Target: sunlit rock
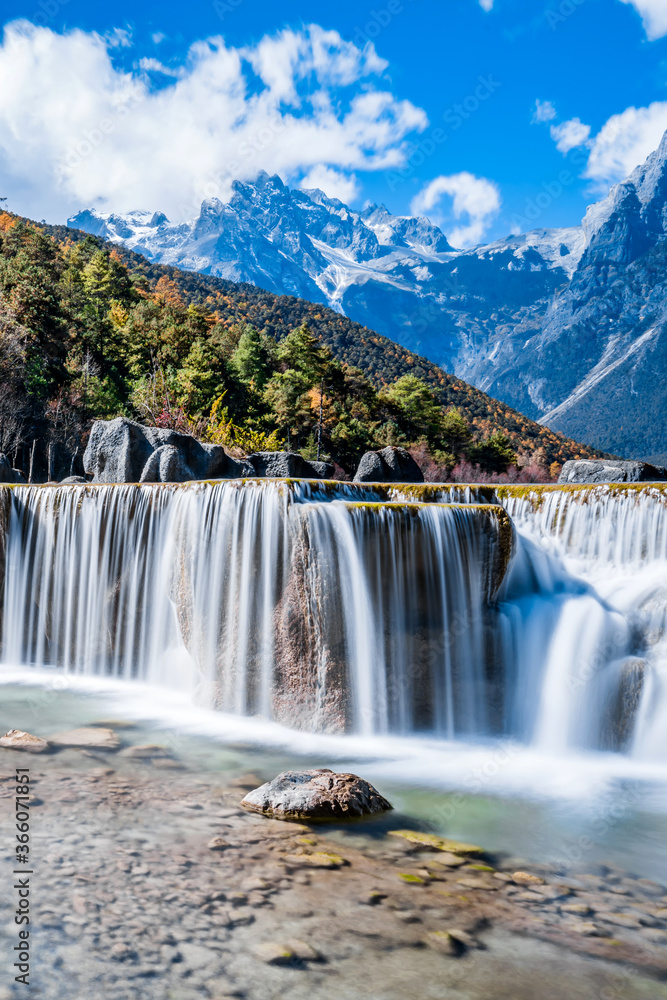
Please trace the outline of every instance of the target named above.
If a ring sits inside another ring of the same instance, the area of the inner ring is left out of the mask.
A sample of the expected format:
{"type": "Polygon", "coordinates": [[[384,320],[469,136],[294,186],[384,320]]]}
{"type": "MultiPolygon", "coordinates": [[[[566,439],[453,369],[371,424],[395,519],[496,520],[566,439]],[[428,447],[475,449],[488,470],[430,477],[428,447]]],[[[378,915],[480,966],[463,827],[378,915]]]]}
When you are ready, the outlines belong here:
{"type": "Polygon", "coordinates": [[[421,483],[425,480],[419,467],[410,454],[403,448],[389,446],[379,451],[369,451],[362,456],[354,478],[355,482],[421,483]]]}
{"type": "Polygon", "coordinates": [[[97,483],[180,482],[205,479],[230,478],[253,474],[250,464],[230,458],[220,445],[202,444],[190,435],[160,427],[148,427],[122,417],[111,420],[94,422],[83,459],[85,472],[97,483]]]}
{"type": "Polygon", "coordinates": [[[371,784],[355,775],[347,773],[337,773],[323,768],[298,771],[287,771],[247,794],[241,803],[246,809],[279,819],[300,819],[329,820],[374,814],[392,809],[391,805],[371,784]]]}
{"type": "Polygon", "coordinates": [[[41,753],[47,750],[49,745],[47,741],[41,738],[20,730],[12,729],[0,738],[0,748],[22,751],[33,753],[41,753]]]}
{"type": "Polygon", "coordinates": [[[559,478],[559,483],[568,484],[657,482],[667,480],[667,475],[664,468],[660,468],[644,462],[638,461],[610,460],[603,459],[599,460],[568,460],[564,465],[559,478]]]}

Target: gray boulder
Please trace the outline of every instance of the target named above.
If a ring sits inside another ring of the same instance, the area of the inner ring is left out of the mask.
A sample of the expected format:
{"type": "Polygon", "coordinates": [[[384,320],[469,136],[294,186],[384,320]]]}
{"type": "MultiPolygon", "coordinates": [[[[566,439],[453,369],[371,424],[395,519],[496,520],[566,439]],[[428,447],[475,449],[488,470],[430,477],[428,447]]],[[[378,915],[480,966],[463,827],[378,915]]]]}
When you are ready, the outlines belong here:
{"type": "Polygon", "coordinates": [[[254,468],[254,476],[272,478],[296,478],[319,479],[330,478],[334,471],[333,466],[328,463],[308,461],[295,452],[260,452],[249,455],[246,460],[254,468]]]}
{"type": "Polygon", "coordinates": [[[95,421],[83,459],[85,470],[95,483],[137,483],[182,482],[207,479],[231,479],[249,477],[299,478],[329,478],[333,473],[333,466],[322,462],[310,462],[292,452],[259,452],[239,461],[228,456],[222,446],[202,443],[185,433],[154,427],[148,427],[122,417],[109,421],[95,421]]]}
{"type": "Polygon", "coordinates": [[[248,463],[230,458],[221,446],[201,443],[191,436],[180,432],[154,427],[148,427],[122,417],[108,421],[95,421],[83,459],[85,471],[96,483],[180,482],[205,479],[229,479],[253,475],[252,467],[248,463]]]}
{"type": "Polygon", "coordinates": [[[12,468],[10,460],[4,453],[0,453],[0,483],[9,484],[21,484],[26,482],[24,475],[21,471],[12,468]]]}
{"type": "Polygon", "coordinates": [[[172,444],[165,444],[158,447],[150,456],[142,472],[140,482],[145,483],[168,482],[183,482],[197,477],[187,474],[190,472],[179,449],[172,444]]]}
{"type": "Polygon", "coordinates": [[[241,803],[246,809],[279,819],[331,820],[380,813],[393,808],[370,783],[351,773],[336,773],[326,768],[315,769],[283,772],[271,781],[248,793],[241,803]]]}
{"type": "Polygon", "coordinates": [[[377,452],[369,451],[363,455],[354,478],[355,482],[419,483],[425,480],[419,467],[410,454],[404,448],[388,446],[377,452]]]}
{"type": "Polygon", "coordinates": [[[558,482],[564,484],[625,483],[650,482],[665,481],[667,477],[666,470],[640,461],[632,461],[599,459],[601,460],[570,460],[565,463],[561,472],[558,482]]]}
{"type": "Polygon", "coordinates": [[[80,476],[73,476],[67,477],[60,481],[60,485],[76,485],[85,484],[89,481],[85,478],[80,476]]]}
{"type": "Polygon", "coordinates": [[[331,479],[334,474],[334,466],[333,464],[321,461],[309,461],[308,464],[313,470],[317,478],[326,479],[331,479]]]}

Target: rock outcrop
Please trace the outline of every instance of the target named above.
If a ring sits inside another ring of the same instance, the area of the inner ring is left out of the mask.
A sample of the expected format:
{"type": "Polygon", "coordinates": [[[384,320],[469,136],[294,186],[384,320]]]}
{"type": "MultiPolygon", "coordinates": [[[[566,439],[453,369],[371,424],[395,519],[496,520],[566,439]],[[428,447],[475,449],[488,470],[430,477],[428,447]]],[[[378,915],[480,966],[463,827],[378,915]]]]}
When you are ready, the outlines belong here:
{"type": "Polygon", "coordinates": [[[559,484],[614,483],[659,482],[667,480],[666,470],[640,461],[608,460],[572,460],[565,463],[559,478],[559,484]]]}
{"type": "Polygon", "coordinates": [[[371,784],[355,775],[347,773],[336,773],[327,768],[283,772],[271,781],[248,793],[241,803],[246,809],[279,819],[329,820],[374,814],[392,809],[391,805],[371,784]]]}
{"type": "Polygon", "coordinates": [[[239,460],[229,457],[222,446],[202,443],[184,433],[157,427],[148,427],[122,417],[108,421],[96,421],[93,425],[83,461],[85,470],[95,483],[132,483],[183,482],[208,479],[231,479],[249,477],[301,478],[325,478],[333,474],[333,466],[322,462],[310,462],[292,452],[261,452],[239,460]]]}
{"type": "Polygon", "coordinates": [[[421,483],[425,480],[419,467],[410,454],[404,448],[388,446],[379,451],[369,451],[363,455],[354,477],[355,482],[421,483]]]}
{"type": "Polygon", "coordinates": [[[229,457],[221,446],[201,443],[187,434],[157,427],[147,427],[122,417],[107,421],[95,421],[83,459],[85,472],[97,483],[160,482],[178,482],[210,478],[232,478],[249,474],[250,467],[229,457]]]}
{"type": "Polygon", "coordinates": [[[249,455],[245,461],[251,464],[255,476],[271,478],[308,478],[329,479],[333,474],[334,466],[326,462],[308,461],[295,452],[278,452],[260,452],[249,455]]]}
{"type": "Polygon", "coordinates": [[[24,475],[20,470],[13,469],[8,458],[4,453],[0,453],[0,483],[5,484],[21,484],[26,482],[24,475]]]}

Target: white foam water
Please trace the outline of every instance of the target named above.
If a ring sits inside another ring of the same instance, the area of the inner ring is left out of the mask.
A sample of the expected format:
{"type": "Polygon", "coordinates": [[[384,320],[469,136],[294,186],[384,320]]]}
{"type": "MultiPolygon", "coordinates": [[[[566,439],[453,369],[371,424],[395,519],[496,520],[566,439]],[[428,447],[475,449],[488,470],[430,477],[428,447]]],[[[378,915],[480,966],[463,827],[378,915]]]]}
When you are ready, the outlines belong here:
{"type": "Polygon", "coordinates": [[[342,730],[365,740],[400,734],[457,741],[461,750],[502,737],[530,747],[543,760],[598,752],[600,759],[660,768],[667,764],[667,510],[662,490],[595,487],[580,490],[500,491],[491,499],[507,508],[514,525],[514,551],[500,592],[495,593],[493,579],[503,535],[491,509],[477,504],[489,500],[489,490],[434,490],[435,503],[414,503],[374,486],[249,481],[171,486],[25,487],[12,489],[5,572],[2,662],[40,669],[49,665],[78,676],[122,678],[181,692],[180,698],[242,717],[255,715],[310,732],[342,730]]]}

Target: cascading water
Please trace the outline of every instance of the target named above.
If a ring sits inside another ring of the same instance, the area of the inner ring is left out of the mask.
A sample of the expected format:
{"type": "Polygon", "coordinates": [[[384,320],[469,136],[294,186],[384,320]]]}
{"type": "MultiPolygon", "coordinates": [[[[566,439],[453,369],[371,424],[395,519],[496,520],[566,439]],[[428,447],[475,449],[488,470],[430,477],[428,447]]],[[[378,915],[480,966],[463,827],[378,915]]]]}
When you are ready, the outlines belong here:
{"type": "Polygon", "coordinates": [[[412,486],[248,481],[174,486],[22,487],[5,490],[10,515],[6,536],[3,662],[58,667],[71,672],[144,679],[150,683],[189,689],[198,703],[243,715],[260,714],[302,729],[371,734],[429,732],[455,739],[508,734],[546,752],[580,749],[624,750],[644,759],[664,760],[667,749],[667,495],[660,487],[517,488],[412,486]]]}
{"type": "Polygon", "coordinates": [[[10,490],[3,639],[3,662],[59,667],[70,672],[143,679],[151,683],[190,688],[200,703],[240,714],[258,713],[310,729],[352,730],[363,733],[433,731],[450,736],[486,731],[493,688],[493,644],[486,641],[490,615],[487,600],[500,577],[499,553],[510,544],[511,525],[498,507],[363,503],[349,490],[319,498],[277,481],[182,485],[22,488],[10,490]]]}
{"type": "Polygon", "coordinates": [[[526,729],[529,716],[534,716],[533,741],[554,751],[566,746],[614,748],[624,746],[635,756],[664,761],[667,756],[667,490],[654,486],[604,486],[537,491],[531,499],[506,493],[501,499],[517,528],[520,545],[512,572],[507,579],[508,593],[524,587],[526,567],[530,567],[536,579],[535,595],[529,599],[528,627],[518,653],[521,671],[536,674],[540,685],[531,705],[518,699],[526,729]],[[531,645],[530,631],[538,624],[550,638],[542,672],[526,661],[526,651],[531,645]],[[524,580],[512,582],[512,575],[523,562],[524,580]]]}

